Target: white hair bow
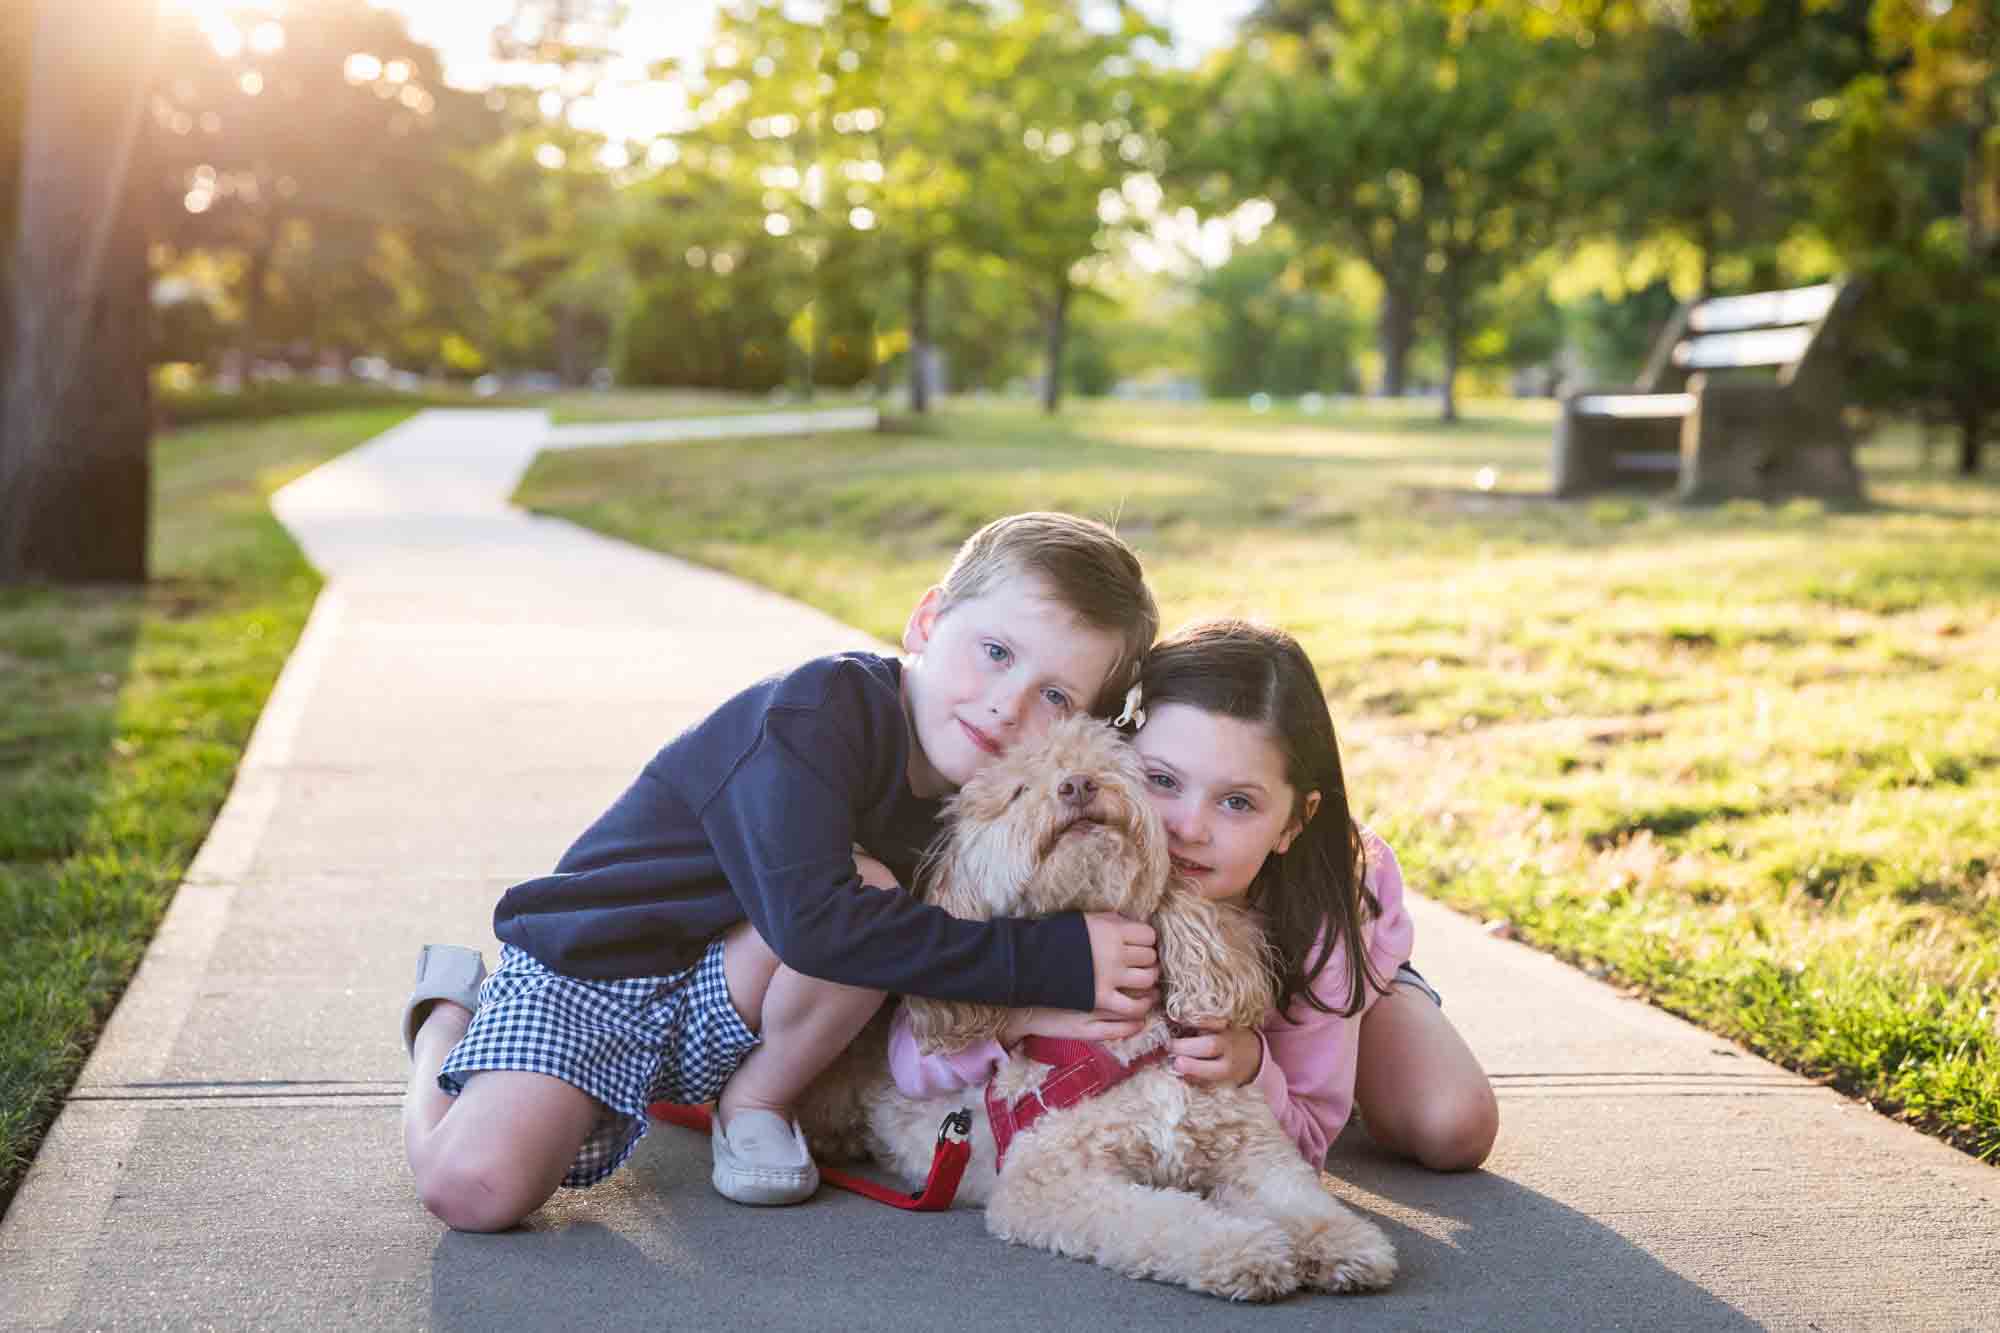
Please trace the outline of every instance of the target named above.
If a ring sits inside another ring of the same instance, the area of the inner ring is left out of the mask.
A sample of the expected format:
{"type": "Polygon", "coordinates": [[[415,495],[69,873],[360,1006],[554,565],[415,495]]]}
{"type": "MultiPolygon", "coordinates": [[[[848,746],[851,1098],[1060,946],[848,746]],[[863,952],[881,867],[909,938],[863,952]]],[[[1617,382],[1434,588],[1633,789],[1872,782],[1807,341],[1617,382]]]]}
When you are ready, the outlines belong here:
{"type": "Polygon", "coordinates": [[[1113,725],[1121,728],[1130,725],[1135,731],[1144,727],[1146,715],[1142,707],[1142,685],[1134,684],[1125,695],[1123,710],[1113,721],[1113,725]]]}

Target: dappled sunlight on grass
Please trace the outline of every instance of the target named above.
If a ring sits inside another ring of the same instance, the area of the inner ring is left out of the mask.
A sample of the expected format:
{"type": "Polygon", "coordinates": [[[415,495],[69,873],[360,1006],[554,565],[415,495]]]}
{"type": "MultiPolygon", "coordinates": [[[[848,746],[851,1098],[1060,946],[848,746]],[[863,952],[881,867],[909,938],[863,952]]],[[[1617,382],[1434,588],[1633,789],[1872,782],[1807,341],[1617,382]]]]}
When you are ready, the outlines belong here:
{"type": "Polygon", "coordinates": [[[683,388],[665,389],[622,388],[615,391],[568,390],[538,395],[514,395],[507,404],[547,410],[554,424],[650,420],[686,417],[823,410],[861,405],[868,400],[853,391],[821,390],[809,402],[785,396],[683,388]]]}
{"type": "Polygon", "coordinates": [[[1206,614],[1248,614],[1288,626],[1313,654],[1343,736],[1357,809],[1391,839],[1425,890],[1616,978],[1709,1025],[1905,1112],[1980,1153],[2000,1148],[2000,869],[2000,486],[1927,472],[1907,431],[1865,450],[1874,504],[1844,511],[1809,502],[1688,509],[1646,494],[1563,504],[1525,494],[1543,483],[1549,424],[1539,405],[1502,419],[1478,403],[1458,428],[1343,403],[1310,420],[1292,408],[1091,403],[1051,423],[1014,404],[955,405],[937,421],[880,436],[666,446],[544,457],[524,485],[525,503],[764,582],[894,641],[910,606],[973,527],[1002,512],[1053,507],[1113,519],[1144,557],[1169,626],[1206,614]],[[1497,464],[1502,487],[1484,495],[1468,479],[1497,464]]]}

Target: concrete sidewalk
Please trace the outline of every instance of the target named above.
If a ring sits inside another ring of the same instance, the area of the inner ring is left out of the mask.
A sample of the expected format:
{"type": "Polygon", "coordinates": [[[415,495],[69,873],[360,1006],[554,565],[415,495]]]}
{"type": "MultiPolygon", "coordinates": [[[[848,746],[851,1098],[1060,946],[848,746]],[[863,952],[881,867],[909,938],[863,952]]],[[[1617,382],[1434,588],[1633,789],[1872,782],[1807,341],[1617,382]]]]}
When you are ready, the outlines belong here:
{"type": "Polygon", "coordinates": [[[286,488],[274,506],[330,581],[263,717],[230,797],[162,929],[0,1230],[0,1328],[869,1328],[1126,1327],[2000,1329],[2000,1173],[1420,899],[1418,960],[1496,1080],[1504,1129],[1487,1171],[1445,1178],[1383,1159],[1354,1131],[1335,1150],[1336,1190],[1393,1234],[1404,1270],[1389,1293],[1365,1298],[1305,1297],[1250,1310],[988,1240],[976,1212],[909,1216],[834,1190],[795,1210],[742,1210],[709,1190],[705,1141],[660,1127],[611,1184],[557,1198],[528,1228],[496,1237],[450,1234],[420,1209],[402,1159],[398,1111],[406,1066],[396,1027],[417,944],[430,939],[492,944],[489,913],[502,888],[545,869],[665,739],[755,676],[867,638],[822,614],[731,579],[508,508],[505,498],[549,429],[537,412],[429,411],[286,488]]]}

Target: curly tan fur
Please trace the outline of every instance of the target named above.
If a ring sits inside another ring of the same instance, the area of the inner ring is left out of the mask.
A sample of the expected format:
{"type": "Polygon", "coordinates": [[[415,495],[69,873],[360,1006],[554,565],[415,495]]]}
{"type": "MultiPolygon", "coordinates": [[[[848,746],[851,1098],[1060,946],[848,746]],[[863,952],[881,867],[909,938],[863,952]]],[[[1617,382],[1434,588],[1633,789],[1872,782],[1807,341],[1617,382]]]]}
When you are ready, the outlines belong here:
{"type": "MultiPolygon", "coordinates": [[[[913,1185],[926,1177],[942,1116],[966,1103],[974,1109],[973,1153],[960,1196],[986,1205],[988,1228],[996,1236],[1232,1299],[1269,1300],[1303,1287],[1348,1291],[1385,1287],[1395,1273],[1394,1251],[1384,1234],[1334,1200],[1254,1089],[1190,1085],[1158,1063],[1080,1105],[1050,1112],[1015,1139],[998,1174],[980,1090],[924,1101],[903,1096],[889,1078],[878,1026],[815,1085],[799,1112],[818,1151],[851,1153],[858,1144],[913,1185]]],[[[1268,948],[1256,918],[1239,908],[1206,901],[1171,877],[1163,830],[1146,794],[1144,775],[1132,750],[1104,725],[1078,718],[982,770],[953,802],[954,824],[934,857],[927,890],[934,902],[968,918],[1108,909],[1153,922],[1160,935],[1165,1010],[1139,1034],[1110,1047],[1128,1062],[1170,1040],[1167,1020],[1222,1016],[1235,1026],[1261,1025],[1275,994],[1268,948]],[[1081,822],[1059,789],[1086,777],[1097,788],[1081,822]]],[[[918,1041],[933,1049],[952,1049],[997,1032],[998,1010],[910,1000],[918,1041]]],[[[1051,1068],[1014,1053],[994,1077],[994,1092],[1011,1099],[1039,1085],[1051,1068]]]]}
{"type": "MultiPolygon", "coordinates": [[[[947,806],[948,831],[926,862],[925,892],[930,901],[963,918],[981,920],[1000,915],[1041,915],[1061,910],[1116,911],[1141,921],[1155,914],[1166,894],[1169,864],[1164,835],[1144,793],[1144,777],[1134,753],[1103,725],[1082,718],[1054,729],[1039,745],[1018,748],[981,771],[947,806]],[[1095,797],[1081,808],[1060,796],[1062,783],[1084,778],[1096,786],[1095,797]]],[[[1007,1013],[1001,1008],[914,998],[908,1001],[914,1034],[926,1051],[959,1049],[999,1035],[1007,1013]]]]}

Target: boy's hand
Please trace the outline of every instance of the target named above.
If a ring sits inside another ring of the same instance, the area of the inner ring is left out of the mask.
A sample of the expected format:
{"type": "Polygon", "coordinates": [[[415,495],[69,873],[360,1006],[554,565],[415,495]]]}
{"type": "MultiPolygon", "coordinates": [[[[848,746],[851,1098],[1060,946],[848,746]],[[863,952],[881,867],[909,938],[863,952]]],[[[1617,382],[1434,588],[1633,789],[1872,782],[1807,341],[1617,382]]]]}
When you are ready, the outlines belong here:
{"type": "Polygon", "coordinates": [[[1050,1008],[1023,1008],[1011,1010],[999,1042],[1010,1049],[1027,1037],[1034,1036],[1103,1042],[1136,1035],[1145,1025],[1144,1019],[1050,1008]]]}
{"type": "Polygon", "coordinates": [[[1262,1042],[1258,1033],[1249,1029],[1227,1027],[1219,1019],[1201,1019],[1192,1024],[1202,1030],[1195,1035],[1173,1039],[1169,1044],[1173,1071],[1190,1083],[1224,1086],[1241,1086],[1252,1081],[1261,1070],[1262,1042]]]}
{"type": "Polygon", "coordinates": [[[1102,912],[1085,915],[1092,953],[1095,990],[1095,1016],[1139,1020],[1156,1006],[1158,977],[1156,933],[1152,927],[1114,913],[1102,912]]]}

